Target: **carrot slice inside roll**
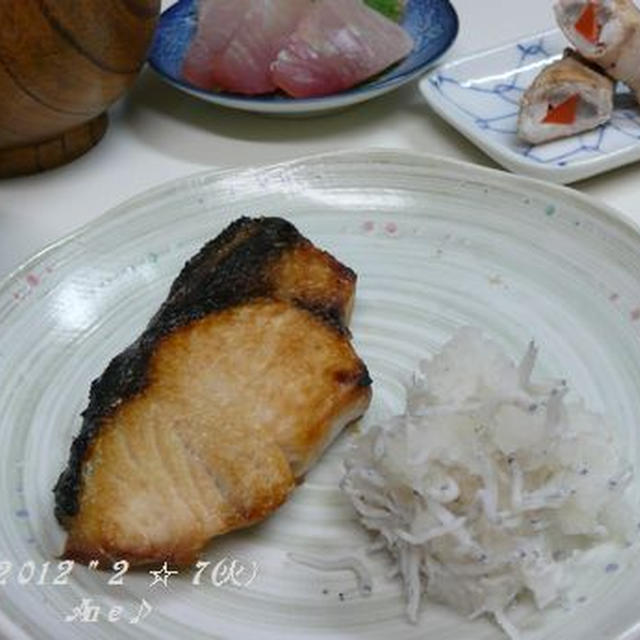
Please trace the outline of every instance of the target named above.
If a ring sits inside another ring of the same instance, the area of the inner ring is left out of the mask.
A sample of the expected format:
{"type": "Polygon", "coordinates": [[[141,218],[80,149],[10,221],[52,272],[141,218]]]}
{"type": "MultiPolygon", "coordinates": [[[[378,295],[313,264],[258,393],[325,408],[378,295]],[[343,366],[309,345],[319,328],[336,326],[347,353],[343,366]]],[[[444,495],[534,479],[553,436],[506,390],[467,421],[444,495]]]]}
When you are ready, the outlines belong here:
{"type": "Polygon", "coordinates": [[[600,26],[597,19],[597,13],[596,15],[597,3],[592,1],[588,3],[574,26],[577,33],[581,35],[587,40],[593,44],[597,44],[600,34],[600,26]]]}
{"type": "Polygon", "coordinates": [[[574,94],[554,107],[550,105],[546,115],[542,122],[546,124],[560,124],[569,125],[575,122],[579,98],[579,94],[574,94]]]}

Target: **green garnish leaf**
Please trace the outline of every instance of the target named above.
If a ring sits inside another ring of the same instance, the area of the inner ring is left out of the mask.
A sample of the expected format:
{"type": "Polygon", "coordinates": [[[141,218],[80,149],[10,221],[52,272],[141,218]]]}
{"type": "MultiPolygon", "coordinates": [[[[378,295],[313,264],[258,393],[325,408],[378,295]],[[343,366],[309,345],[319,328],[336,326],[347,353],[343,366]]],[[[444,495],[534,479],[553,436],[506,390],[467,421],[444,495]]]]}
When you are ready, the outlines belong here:
{"type": "Polygon", "coordinates": [[[403,4],[403,0],[364,0],[365,4],[376,10],[395,22],[398,22],[402,16],[403,4]]]}

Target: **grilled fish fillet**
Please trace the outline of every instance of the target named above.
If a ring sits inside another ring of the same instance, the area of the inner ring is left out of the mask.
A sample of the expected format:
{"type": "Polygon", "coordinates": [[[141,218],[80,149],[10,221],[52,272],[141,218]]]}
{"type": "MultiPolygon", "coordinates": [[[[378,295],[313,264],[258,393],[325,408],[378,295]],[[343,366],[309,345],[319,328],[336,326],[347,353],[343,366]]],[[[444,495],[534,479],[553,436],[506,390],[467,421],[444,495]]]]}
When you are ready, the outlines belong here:
{"type": "Polygon", "coordinates": [[[242,219],[231,225],[187,263],[169,291],[169,295],[138,340],[110,363],[102,376],[93,382],[81,432],[72,444],[69,462],[54,488],[57,518],[68,532],[65,556],[80,561],[125,559],[134,564],[164,561],[185,565],[192,563],[205,544],[213,537],[264,519],[280,505],[342,427],[363,414],[371,399],[371,382],[366,367],[351,347],[347,325],[355,290],[355,274],[328,254],[316,248],[289,223],[279,218],[242,219]]]}

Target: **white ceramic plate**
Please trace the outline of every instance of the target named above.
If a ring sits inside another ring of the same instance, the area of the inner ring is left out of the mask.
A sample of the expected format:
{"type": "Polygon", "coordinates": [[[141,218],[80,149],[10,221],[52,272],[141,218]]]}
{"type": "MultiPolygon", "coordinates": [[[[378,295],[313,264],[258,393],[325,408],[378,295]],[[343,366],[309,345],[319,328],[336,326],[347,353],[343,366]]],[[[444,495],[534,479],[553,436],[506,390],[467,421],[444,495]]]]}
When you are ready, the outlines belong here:
{"type": "Polygon", "coordinates": [[[640,108],[625,87],[619,84],[616,90],[614,114],[610,122],[587,133],[534,146],[521,142],[516,135],[517,118],[520,97],[543,67],[560,58],[568,42],[558,29],[528,37],[500,47],[471,55],[440,67],[421,81],[420,88],[427,101],[436,112],[495,160],[510,170],[558,183],[568,183],[610,170],[640,159],[640,108]]]}
{"type": "MultiPolygon", "coordinates": [[[[632,462],[638,463],[640,399],[640,235],[611,211],[568,190],[437,158],[384,151],[322,156],[264,168],[205,174],[176,182],[133,199],[31,260],[0,286],[0,563],[0,637],[15,639],[143,638],[378,639],[498,640],[502,635],[488,621],[467,622],[444,608],[425,602],[418,627],[406,623],[398,583],[386,579],[387,564],[378,557],[367,560],[374,576],[374,595],[363,600],[353,593],[353,577],[347,573],[322,573],[288,561],[287,550],[325,556],[360,553],[367,540],[338,488],[341,458],[349,432],[333,445],[290,501],[265,524],[215,540],[204,556],[212,563],[195,586],[194,571],[186,571],[153,588],[147,571],[126,572],[120,586],[107,584],[115,576],[76,565],[64,585],[51,585],[63,536],[53,517],[52,485],[65,462],[71,438],[78,430],[90,383],[114,354],[131,342],[157,307],[184,260],[237,216],[269,213],[289,217],[304,234],[354,268],[360,274],[353,328],[356,345],[374,377],[374,399],[366,423],[399,411],[404,403],[403,385],[420,359],[439,347],[459,325],[480,325],[515,357],[534,335],[541,347],[541,373],[566,376],[594,410],[605,410],[615,423],[632,462]],[[211,567],[227,557],[257,568],[257,578],[247,587],[211,584],[211,567]],[[84,612],[95,606],[103,608],[96,622],[65,621],[86,598],[84,612]],[[153,609],[135,625],[131,623],[144,600],[153,609]],[[123,606],[120,621],[107,621],[108,607],[123,606]]],[[[535,628],[526,638],[568,640],[629,640],[640,623],[638,549],[602,550],[562,606],[537,619],[524,608],[511,613],[516,623],[535,628]],[[613,574],[603,569],[612,563],[621,567],[613,574]]]]}

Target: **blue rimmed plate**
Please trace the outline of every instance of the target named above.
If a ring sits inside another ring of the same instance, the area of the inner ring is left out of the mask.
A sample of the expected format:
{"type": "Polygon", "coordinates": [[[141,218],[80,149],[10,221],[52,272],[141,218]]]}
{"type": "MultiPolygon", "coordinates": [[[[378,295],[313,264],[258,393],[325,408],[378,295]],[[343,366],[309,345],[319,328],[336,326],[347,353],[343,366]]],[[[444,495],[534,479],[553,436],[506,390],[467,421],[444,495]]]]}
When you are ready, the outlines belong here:
{"type": "Polygon", "coordinates": [[[392,90],[421,75],[450,48],[458,33],[458,16],[448,0],[408,0],[402,25],[410,34],[416,43],[414,49],[407,58],[373,80],[346,91],[323,97],[304,99],[295,99],[277,93],[259,97],[203,90],[191,85],[182,78],[181,69],[184,56],[191,40],[195,33],[197,0],[180,0],[162,14],[156,31],[149,58],[150,65],[165,80],[180,89],[212,103],[241,110],[287,116],[307,115],[350,106],[370,99],[392,90]]]}
{"type": "Polygon", "coordinates": [[[626,87],[619,84],[616,90],[613,117],[608,123],[584,134],[537,145],[526,144],[518,139],[516,130],[519,101],[523,93],[543,67],[560,58],[568,43],[560,31],[554,30],[525,38],[497,48],[473,54],[440,67],[421,81],[420,88],[427,101],[434,110],[491,157],[509,170],[558,183],[569,183],[601,173],[640,159],[640,109],[626,87]]]}

